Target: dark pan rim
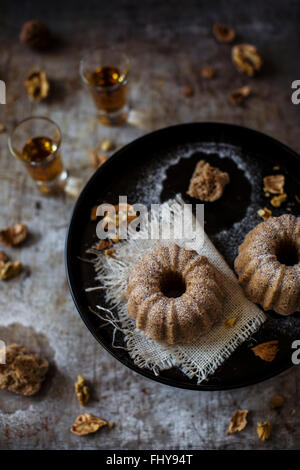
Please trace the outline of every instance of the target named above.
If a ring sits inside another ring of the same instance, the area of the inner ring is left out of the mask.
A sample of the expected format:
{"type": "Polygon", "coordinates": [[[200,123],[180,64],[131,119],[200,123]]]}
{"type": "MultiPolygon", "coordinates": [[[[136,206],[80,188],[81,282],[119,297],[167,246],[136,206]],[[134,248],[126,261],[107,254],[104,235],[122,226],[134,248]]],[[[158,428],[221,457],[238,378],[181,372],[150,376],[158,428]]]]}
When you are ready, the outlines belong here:
{"type": "Polygon", "coordinates": [[[115,349],[111,346],[107,346],[101,339],[85,311],[86,307],[81,300],[81,296],[79,292],[73,288],[73,276],[71,268],[72,262],[72,229],[76,218],[81,209],[82,202],[86,195],[91,184],[100,177],[104,167],[106,168],[111,165],[126,152],[138,143],[145,142],[161,134],[174,131],[179,128],[206,127],[214,128],[217,130],[229,130],[249,134],[249,137],[264,139],[264,141],[276,146],[284,152],[288,153],[294,158],[300,161],[300,157],[296,152],[286,145],[274,138],[266,134],[256,130],[239,125],[219,122],[191,122],[165,127],[146,134],[134,140],[123,147],[116,152],[99,168],[93,174],[87,182],[77,200],[72,211],[65,241],[65,265],[67,281],[72,298],[80,316],[86,326],[98,342],[117,360],[136,373],[155,381],[172,387],[191,390],[204,391],[214,391],[231,390],[245,387],[260,383],[275,377],[293,367],[291,363],[285,365],[267,373],[262,377],[245,380],[240,383],[225,385],[205,385],[205,383],[183,382],[174,378],[164,377],[160,375],[156,376],[151,370],[141,368],[135,365],[129,354],[127,358],[119,357],[115,349]]]}

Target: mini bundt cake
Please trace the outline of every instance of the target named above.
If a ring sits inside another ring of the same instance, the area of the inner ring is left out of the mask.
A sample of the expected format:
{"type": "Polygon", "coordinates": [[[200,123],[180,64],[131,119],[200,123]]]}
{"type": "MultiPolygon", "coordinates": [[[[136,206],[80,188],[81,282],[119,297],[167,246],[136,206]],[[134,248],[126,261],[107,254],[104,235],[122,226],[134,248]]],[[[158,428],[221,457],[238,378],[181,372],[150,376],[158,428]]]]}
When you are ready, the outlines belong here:
{"type": "Polygon", "coordinates": [[[158,341],[163,341],[171,344],[192,342],[202,335],[210,331],[212,327],[222,316],[224,298],[221,275],[208,260],[206,257],[198,255],[196,251],[182,248],[175,244],[168,247],[158,247],[151,252],[145,254],[135,266],[129,277],[126,295],[128,300],[127,307],[128,314],[136,323],[137,328],[143,330],[148,337],[158,341]]]}
{"type": "Polygon", "coordinates": [[[239,252],[234,264],[235,270],[239,278],[239,282],[248,298],[254,302],[259,304],[266,310],[273,310],[282,315],[288,315],[300,310],[300,219],[290,214],[286,214],[276,218],[272,217],[258,225],[246,235],[245,240],[239,248],[239,252]]]}

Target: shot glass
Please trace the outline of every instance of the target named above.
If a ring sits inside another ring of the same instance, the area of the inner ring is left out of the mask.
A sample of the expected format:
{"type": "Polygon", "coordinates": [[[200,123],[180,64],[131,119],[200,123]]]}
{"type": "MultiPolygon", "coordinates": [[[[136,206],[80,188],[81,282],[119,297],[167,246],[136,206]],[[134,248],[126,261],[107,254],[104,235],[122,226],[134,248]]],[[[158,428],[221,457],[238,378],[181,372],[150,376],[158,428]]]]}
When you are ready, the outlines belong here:
{"type": "Polygon", "coordinates": [[[29,174],[36,183],[39,190],[44,194],[52,194],[64,189],[68,174],[63,167],[60,151],[61,142],[62,138],[60,129],[53,121],[45,117],[30,117],[18,123],[11,133],[8,140],[8,145],[11,152],[14,156],[21,160],[29,174]]]}
{"type": "Polygon", "coordinates": [[[129,109],[128,102],[128,78],[130,67],[128,57],[122,52],[114,48],[96,49],[88,54],[80,61],[80,74],[83,82],[90,91],[97,109],[100,122],[107,126],[119,125],[125,122],[128,116],[129,109]]]}

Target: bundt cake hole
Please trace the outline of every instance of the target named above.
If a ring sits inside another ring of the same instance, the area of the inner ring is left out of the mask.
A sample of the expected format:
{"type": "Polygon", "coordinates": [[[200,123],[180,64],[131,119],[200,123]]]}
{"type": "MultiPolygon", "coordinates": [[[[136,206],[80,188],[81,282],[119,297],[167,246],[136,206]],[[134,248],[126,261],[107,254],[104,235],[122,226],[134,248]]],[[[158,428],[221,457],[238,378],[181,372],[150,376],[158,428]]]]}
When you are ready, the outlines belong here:
{"type": "Polygon", "coordinates": [[[287,240],[286,241],[282,241],[278,246],[276,252],[276,256],[279,263],[288,266],[293,266],[299,263],[299,259],[297,246],[292,242],[287,240]]]}
{"type": "Polygon", "coordinates": [[[171,271],[164,273],[160,283],[160,289],[164,296],[168,297],[169,298],[173,298],[180,297],[186,290],[186,285],[184,280],[182,276],[178,273],[171,271]]]}

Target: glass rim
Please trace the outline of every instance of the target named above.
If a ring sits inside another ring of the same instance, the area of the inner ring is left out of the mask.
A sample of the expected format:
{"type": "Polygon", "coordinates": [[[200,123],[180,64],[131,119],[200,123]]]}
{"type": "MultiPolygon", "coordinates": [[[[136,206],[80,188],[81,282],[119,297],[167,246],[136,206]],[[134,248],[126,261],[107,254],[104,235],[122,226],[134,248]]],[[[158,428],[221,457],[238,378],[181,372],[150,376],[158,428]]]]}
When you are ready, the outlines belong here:
{"type": "Polygon", "coordinates": [[[80,77],[85,85],[91,88],[99,90],[112,90],[117,88],[127,83],[127,78],[130,71],[130,62],[129,58],[127,54],[121,50],[117,48],[112,47],[110,48],[98,48],[86,53],[80,61],[79,68],[80,77]],[[84,66],[86,63],[88,58],[90,57],[98,51],[108,52],[108,50],[119,53],[125,59],[125,63],[124,70],[122,70],[122,75],[124,79],[121,83],[117,83],[113,85],[109,86],[104,86],[94,85],[88,82],[84,73],[84,66]]]}
{"type": "Polygon", "coordinates": [[[42,166],[53,159],[60,148],[62,140],[62,135],[60,127],[51,119],[45,116],[30,116],[25,118],[17,123],[9,134],[8,139],[8,146],[11,154],[23,162],[31,166],[42,166]],[[57,147],[55,151],[50,154],[40,162],[34,162],[23,160],[21,159],[19,154],[15,150],[13,144],[13,138],[17,130],[25,123],[29,121],[33,121],[34,120],[42,120],[54,125],[58,133],[58,138],[57,147]]]}

